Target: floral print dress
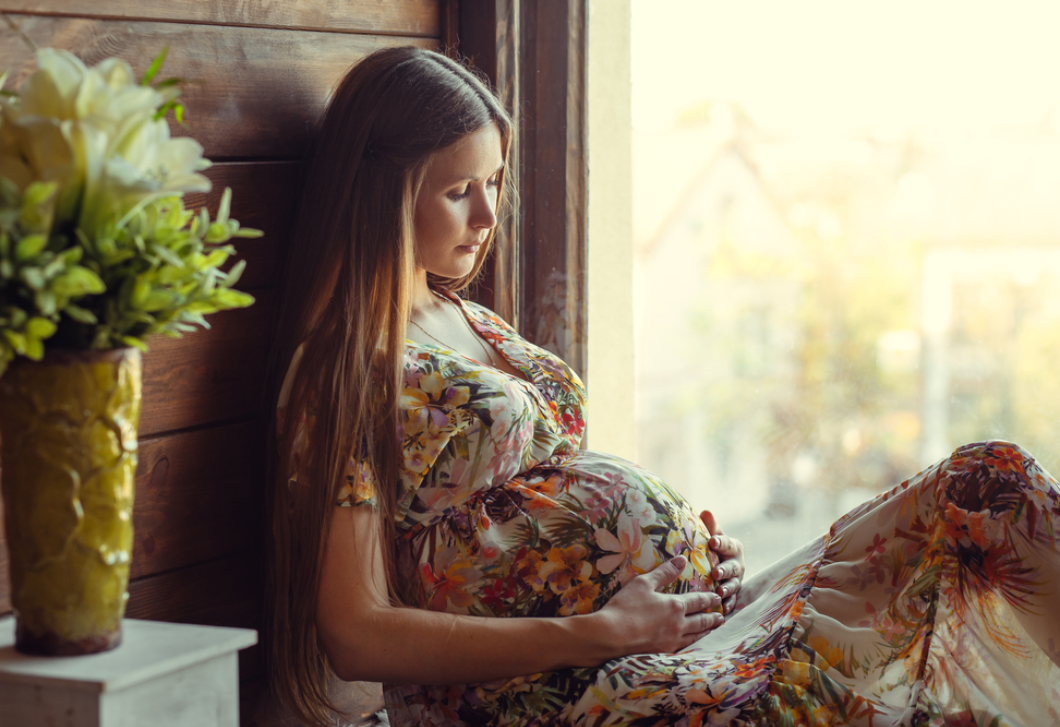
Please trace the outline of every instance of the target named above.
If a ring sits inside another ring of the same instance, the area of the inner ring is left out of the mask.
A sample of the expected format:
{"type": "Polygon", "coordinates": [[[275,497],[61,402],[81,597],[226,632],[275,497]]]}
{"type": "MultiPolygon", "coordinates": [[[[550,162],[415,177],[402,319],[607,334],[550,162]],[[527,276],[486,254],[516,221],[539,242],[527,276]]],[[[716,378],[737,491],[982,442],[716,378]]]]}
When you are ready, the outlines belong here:
{"type": "MultiPolygon", "coordinates": [[[[632,655],[593,668],[567,669],[481,684],[446,686],[387,685],[385,695],[392,725],[950,725],[987,727],[1060,725],[1060,611],[1060,488],[1027,453],[1005,442],[964,446],[944,461],[845,515],[824,535],[744,583],[736,612],[718,629],[680,653],[632,655]]],[[[518,378],[440,347],[409,342],[401,403],[403,452],[397,517],[399,569],[412,582],[414,606],[441,611],[496,617],[565,616],[599,610],[624,583],[681,553],[689,563],[672,590],[713,589],[708,536],[694,511],[657,476],[621,458],[580,449],[586,392],[575,374],[557,357],[525,341],[490,311],[451,295],[473,328],[524,376],[518,378]]],[[[377,486],[352,459],[338,505],[370,504],[377,486]]]]}

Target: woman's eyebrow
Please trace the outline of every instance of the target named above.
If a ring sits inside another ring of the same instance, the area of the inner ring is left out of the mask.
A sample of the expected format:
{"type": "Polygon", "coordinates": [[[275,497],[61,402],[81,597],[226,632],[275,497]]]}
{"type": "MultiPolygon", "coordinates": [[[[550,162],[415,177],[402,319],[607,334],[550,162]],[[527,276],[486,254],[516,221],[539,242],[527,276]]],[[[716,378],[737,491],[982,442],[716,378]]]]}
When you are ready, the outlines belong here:
{"type": "MultiPolygon", "coordinates": [[[[461,172],[453,175],[450,181],[446,182],[448,184],[457,183],[463,181],[479,181],[484,177],[479,177],[469,172],[461,172]]],[[[492,172],[483,178],[488,179],[494,176],[504,169],[504,164],[502,163],[492,172]]]]}

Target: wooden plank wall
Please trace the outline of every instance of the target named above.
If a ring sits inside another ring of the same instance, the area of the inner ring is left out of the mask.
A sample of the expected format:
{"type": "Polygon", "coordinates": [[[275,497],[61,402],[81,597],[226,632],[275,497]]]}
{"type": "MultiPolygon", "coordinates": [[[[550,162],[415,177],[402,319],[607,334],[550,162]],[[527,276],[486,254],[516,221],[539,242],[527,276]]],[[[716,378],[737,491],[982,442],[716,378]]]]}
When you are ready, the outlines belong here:
{"type": "MultiPolygon", "coordinates": [[[[170,51],[162,73],[195,80],[184,88],[187,130],[173,126],[173,134],[194,136],[216,164],[207,172],[215,186],[210,194],[189,196],[189,202],[214,208],[224,186],[233,187],[233,216],[244,225],[265,230],[264,238],[240,241],[237,246],[248,265],[240,286],[257,297],[255,306],[212,316],[212,328],[177,339],[155,339],[145,360],[144,400],[134,514],[135,541],[128,611],[129,617],[258,628],[261,621],[262,449],[260,400],[277,299],[276,290],[293,210],[293,195],[308,122],[318,117],[333,85],[352,63],[378,47],[411,44],[438,49],[442,42],[442,11],[437,0],[267,0],[255,3],[233,0],[0,0],[0,7],[37,45],[67,48],[91,64],[111,55],[127,59],[139,74],[164,46],[170,51]]],[[[9,69],[16,85],[35,67],[31,52],[13,32],[0,23],[0,69],[9,69]]],[[[241,654],[241,678],[259,682],[263,670],[259,648],[241,654]]],[[[6,553],[0,541],[0,614],[10,611],[6,553]]],[[[244,724],[256,724],[255,707],[244,703],[244,724]]]]}

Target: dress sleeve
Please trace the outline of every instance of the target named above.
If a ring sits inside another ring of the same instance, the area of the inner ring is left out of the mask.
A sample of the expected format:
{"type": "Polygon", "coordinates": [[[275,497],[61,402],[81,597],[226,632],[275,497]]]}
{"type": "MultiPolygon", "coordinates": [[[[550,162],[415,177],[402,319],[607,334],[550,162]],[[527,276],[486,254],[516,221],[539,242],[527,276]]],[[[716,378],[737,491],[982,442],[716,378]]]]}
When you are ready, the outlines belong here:
{"type": "Polygon", "coordinates": [[[351,507],[364,504],[375,505],[377,498],[376,483],[370,468],[362,457],[351,457],[347,464],[345,481],[337,496],[336,505],[342,507],[351,507]]]}

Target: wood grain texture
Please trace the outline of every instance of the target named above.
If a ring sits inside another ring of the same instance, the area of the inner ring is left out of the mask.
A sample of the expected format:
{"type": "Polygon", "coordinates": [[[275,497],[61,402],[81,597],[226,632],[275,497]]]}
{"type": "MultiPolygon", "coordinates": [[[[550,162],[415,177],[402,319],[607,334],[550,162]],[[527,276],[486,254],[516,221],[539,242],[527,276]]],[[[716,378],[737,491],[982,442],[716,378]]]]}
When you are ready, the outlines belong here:
{"type": "Polygon", "coordinates": [[[263,573],[261,556],[257,553],[247,552],[228,556],[209,562],[135,580],[130,583],[126,616],[132,618],[149,618],[155,620],[210,625],[258,628],[261,622],[263,573]]]}
{"type": "Polygon", "coordinates": [[[399,2],[372,0],[260,0],[249,2],[242,0],[77,0],[0,0],[0,11],[7,12],[105,18],[146,19],[176,22],[324,30],[338,32],[434,37],[438,37],[440,21],[439,0],[403,0],[399,2]]]}
{"type": "Polygon", "coordinates": [[[9,564],[8,552],[4,538],[4,517],[2,500],[0,500],[0,616],[10,612],[12,609],[11,600],[9,564]]]}
{"type": "Polygon", "coordinates": [[[586,80],[586,0],[556,0],[546,3],[521,4],[520,77],[521,111],[520,194],[521,214],[519,274],[521,330],[531,341],[556,353],[585,378],[587,305],[586,286],[587,203],[586,80]]]}
{"type": "Polygon", "coordinates": [[[238,254],[233,260],[246,259],[247,266],[236,287],[242,290],[259,289],[278,285],[296,207],[299,165],[293,162],[231,162],[216,164],[204,173],[213,181],[213,189],[208,193],[190,193],[185,195],[186,208],[194,209],[204,205],[215,215],[224,188],[232,188],[231,216],[243,226],[262,230],[264,234],[261,238],[237,239],[233,241],[238,254]]]}
{"type": "MultiPolygon", "coordinates": [[[[505,107],[517,124],[520,115],[519,62],[518,48],[520,27],[518,0],[464,0],[460,4],[458,18],[459,53],[487,77],[505,107]]],[[[498,222],[496,238],[491,256],[471,292],[475,300],[492,309],[517,329],[521,327],[518,288],[519,272],[519,201],[513,199],[511,209],[503,210],[498,222]]],[[[509,165],[507,171],[515,189],[519,189],[520,148],[517,134],[509,153],[509,165]]]]}
{"type": "Polygon", "coordinates": [[[133,512],[134,544],[131,578],[138,578],[234,554],[260,546],[263,505],[260,495],[264,480],[263,445],[258,419],[247,422],[218,426],[141,441],[133,512]]]}
{"type": "Polygon", "coordinates": [[[454,58],[459,58],[459,28],[461,11],[462,7],[466,5],[466,1],[456,0],[439,0],[440,25],[439,33],[442,51],[454,58]]]}
{"type": "MultiPolygon", "coordinates": [[[[171,48],[161,75],[193,79],[184,84],[182,99],[186,106],[185,129],[171,121],[173,135],[190,135],[203,145],[207,157],[219,160],[229,158],[299,159],[305,147],[308,125],[320,118],[333,86],[353,63],[378,48],[410,44],[434,49],[439,43],[433,39],[358,35],[272,29],[20,15],[11,16],[37,45],[70,49],[90,65],[112,55],[128,60],[138,75],[165,46],[171,48]]],[[[12,71],[8,87],[16,87],[37,65],[30,52],[12,30],[0,24],[0,68],[12,71]]]]}
{"type": "Polygon", "coordinates": [[[144,403],[141,415],[140,436],[146,438],[170,431],[179,430],[254,416],[260,411],[265,372],[276,306],[276,294],[271,290],[253,291],[258,301],[248,308],[220,312],[209,317],[210,329],[196,331],[179,339],[156,336],[149,340],[150,350],[144,357],[144,403]]]}

